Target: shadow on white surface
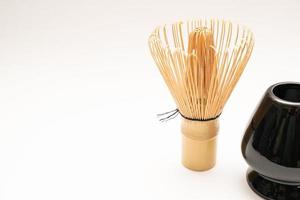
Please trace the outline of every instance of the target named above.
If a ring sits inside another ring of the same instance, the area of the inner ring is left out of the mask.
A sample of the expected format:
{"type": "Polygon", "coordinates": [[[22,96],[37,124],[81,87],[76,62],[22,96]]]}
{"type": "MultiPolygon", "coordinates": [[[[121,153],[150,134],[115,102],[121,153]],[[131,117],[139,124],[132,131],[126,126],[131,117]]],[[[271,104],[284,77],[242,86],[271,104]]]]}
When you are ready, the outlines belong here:
{"type": "Polygon", "coordinates": [[[252,200],[262,200],[262,198],[255,194],[254,191],[252,191],[247,182],[246,177],[246,173],[245,176],[240,178],[240,183],[241,187],[240,187],[243,193],[248,194],[246,195],[250,197],[247,199],[252,200]]]}

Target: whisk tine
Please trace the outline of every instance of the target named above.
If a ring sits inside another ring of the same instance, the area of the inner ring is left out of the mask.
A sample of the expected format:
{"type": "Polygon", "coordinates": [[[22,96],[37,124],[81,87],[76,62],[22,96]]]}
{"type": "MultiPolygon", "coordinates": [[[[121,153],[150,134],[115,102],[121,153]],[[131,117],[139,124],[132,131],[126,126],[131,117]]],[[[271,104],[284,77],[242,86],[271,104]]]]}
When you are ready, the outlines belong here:
{"type": "Polygon", "coordinates": [[[224,106],[238,81],[250,57],[254,43],[253,33],[244,26],[235,25],[228,21],[214,19],[210,20],[204,20],[193,20],[185,22],[179,22],[169,26],[167,25],[156,29],[149,38],[149,46],[153,57],[178,107],[180,113],[188,118],[195,119],[209,119],[220,115],[224,106]],[[187,33],[188,38],[185,37],[187,33]]]}

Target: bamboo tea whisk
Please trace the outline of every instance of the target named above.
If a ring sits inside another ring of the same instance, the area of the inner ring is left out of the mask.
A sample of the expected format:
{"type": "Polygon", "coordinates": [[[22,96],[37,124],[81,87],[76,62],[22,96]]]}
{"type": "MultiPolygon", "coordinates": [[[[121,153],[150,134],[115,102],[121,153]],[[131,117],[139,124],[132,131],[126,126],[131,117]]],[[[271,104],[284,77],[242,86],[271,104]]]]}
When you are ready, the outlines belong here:
{"type": "Polygon", "coordinates": [[[175,112],[179,112],[182,117],[181,132],[182,130],[182,162],[184,166],[190,169],[200,171],[208,170],[214,166],[216,161],[216,142],[218,130],[218,118],[222,112],[223,108],[239,79],[251,55],[254,44],[254,38],[252,32],[248,29],[237,24],[235,25],[228,21],[220,20],[192,20],[194,21],[181,22],[156,28],[149,38],[149,45],[152,56],[162,75],[178,108],[175,112]]]}

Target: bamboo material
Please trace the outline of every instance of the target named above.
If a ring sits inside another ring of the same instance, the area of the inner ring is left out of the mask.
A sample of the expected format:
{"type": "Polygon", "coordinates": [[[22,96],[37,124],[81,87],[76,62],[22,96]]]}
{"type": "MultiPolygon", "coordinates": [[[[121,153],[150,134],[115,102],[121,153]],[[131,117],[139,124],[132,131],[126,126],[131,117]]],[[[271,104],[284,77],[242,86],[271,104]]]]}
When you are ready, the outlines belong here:
{"type": "MultiPolygon", "coordinates": [[[[217,118],[221,113],[229,97],[237,83],[249,59],[253,49],[254,43],[254,36],[250,30],[237,24],[233,24],[229,21],[219,20],[191,20],[193,21],[181,22],[156,28],[149,38],[149,45],[152,56],[166,83],[181,115],[184,116],[183,123],[183,127],[188,127],[185,119],[192,119],[200,121],[192,128],[199,138],[209,133],[213,133],[216,126],[209,125],[211,131],[200,131],[206,128],[211,122],[200,122],[207,120],[217,118]]],[[[183,128],[183,162],[186,167],[193,169],[207,169],[214,165],[215,161],[213,158],[215,153],[216,139],[193,142],[186,134],[186,128],[183,128]],[[199,157],[210,160],[196,167],[191,163],[200,163],[199,157]],[[195,162],[191,161],[195,158],[195,162]]]]}
{"type": "Polygon", "coordinates": [[[181,126],[182,136],[182,163],[186,168],[197,171],[203,171],[211,169],[215,165],[216,161],[217,134],[219,127],[218,119],[207,121],[196,121],[188,120],[183,118],[181,126]]]}

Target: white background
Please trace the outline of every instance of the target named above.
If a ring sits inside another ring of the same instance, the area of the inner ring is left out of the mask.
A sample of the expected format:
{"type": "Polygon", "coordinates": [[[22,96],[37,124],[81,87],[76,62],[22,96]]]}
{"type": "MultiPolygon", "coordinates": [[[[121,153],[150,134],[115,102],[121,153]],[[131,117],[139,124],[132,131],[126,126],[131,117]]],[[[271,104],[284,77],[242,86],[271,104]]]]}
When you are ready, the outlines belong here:
{"type": "Polygon", "coordinates": [[[300,22],[300,1],[251,0],[247,1],[235,0],[186,0],[182,1],[142,0],[107,1],[99,0],[34,0],[0,0],[0,200],[32,200],[99,199],[103,200],[118,199],[174,200],[225,199],[252,200],[259,199],[247,186],[245,175],[247,168],[240,151],[240,143],[244,130],[251,115],[264,92],[271,84],[281,81],[299,81],[300,65],[300,22]],[[182,20],[211,17],[223,18],[247,25],[255,33],[256,43],[253,54],[241,79],[228,102],[222,115],[218,147],[218,161],[216,167],[208,172],[200,173],[187,170],[180,163],[181,142],[180,133],[180,118],[164,123],[159,123],[155,115],[175,108],[174,103],[150,55],[147,43],[148,36],[157,25],[182,20]]]}

